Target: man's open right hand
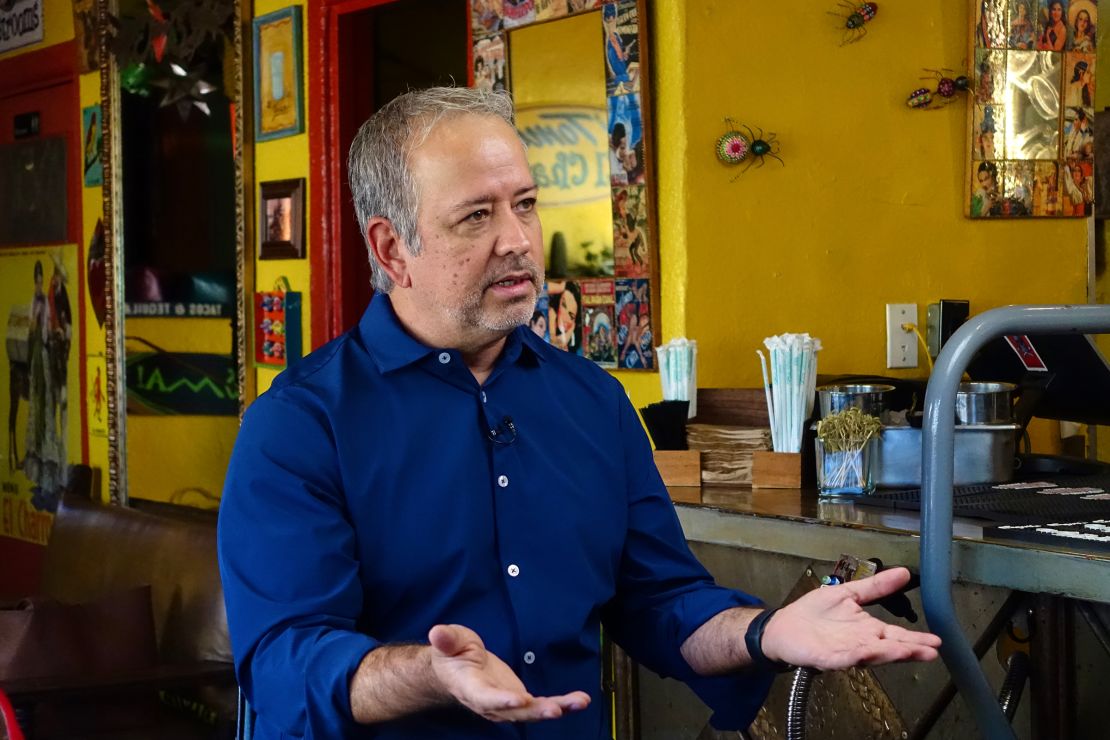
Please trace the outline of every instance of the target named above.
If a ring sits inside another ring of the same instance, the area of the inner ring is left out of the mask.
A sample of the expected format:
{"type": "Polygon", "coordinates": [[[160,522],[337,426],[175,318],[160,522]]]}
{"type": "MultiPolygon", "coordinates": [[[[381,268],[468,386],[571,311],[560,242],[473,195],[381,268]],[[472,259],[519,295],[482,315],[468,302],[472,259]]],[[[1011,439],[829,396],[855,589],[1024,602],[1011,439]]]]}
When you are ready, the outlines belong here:
{"type": "Polygon", "coordinates": [[[554,697],[537,697],[530,695],[517,675],[498,657],[486,649],[479,635],[469,628],[459,625],[436,625],[427,635],[432,649],[432,670],[447,692],[465,707],[491,721],[525,722],[560,718],[564,713],[585,709],[590,703],[590,696],[581,690],[554,697]]]}

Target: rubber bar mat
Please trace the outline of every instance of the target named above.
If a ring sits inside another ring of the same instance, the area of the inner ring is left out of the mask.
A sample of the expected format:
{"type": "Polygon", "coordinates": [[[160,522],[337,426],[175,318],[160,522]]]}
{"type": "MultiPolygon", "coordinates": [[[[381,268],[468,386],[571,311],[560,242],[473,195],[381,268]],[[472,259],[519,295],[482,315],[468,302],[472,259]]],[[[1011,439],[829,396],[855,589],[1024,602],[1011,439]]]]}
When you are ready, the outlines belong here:
{"type": "Polygon", "coordinates": [[[984,536],[988,538],[1014,540],[1042,546],[1047,546],[1068,549],[1078,547],[1085,549],[1094,549],[1110,552],[1110,518],[1102,519],[1044,523],[1036,524],[990,526],[984,528],[984,536]]]}
{"type": "MultiPolygon", "coordinates": [[[[1057,522],[1093,522],[1100,519],[1110,519],[1110,475],[1063,475],[1043,474],[1029,480],[1006,483],[956,487],[953,491],[953,512],[955,516],[983,519],[997,523],[1018,525],[1057,522]]],[[[920,488],[903,490],[877,491],[871,494],[856,497],[854,501],[859,505],[904,510],[920,510],[921,498],[920,488]]]]}

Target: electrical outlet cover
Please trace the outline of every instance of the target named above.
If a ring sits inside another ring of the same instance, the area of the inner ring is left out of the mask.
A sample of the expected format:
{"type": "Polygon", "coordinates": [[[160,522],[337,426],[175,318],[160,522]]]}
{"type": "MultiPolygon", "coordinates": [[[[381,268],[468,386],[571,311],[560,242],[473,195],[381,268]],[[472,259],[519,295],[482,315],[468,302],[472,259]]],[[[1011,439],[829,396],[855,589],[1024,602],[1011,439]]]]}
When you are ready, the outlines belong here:
{"type": "Polygon", "coordinates": [[[915,368],[918,364],[918,346],[916,337],[912,329],[906,330],[901,327],[906,324],[918,325],[916,304],[886,304],[886,333],[887,341],[886,346],[887,368],[915,368]]]}

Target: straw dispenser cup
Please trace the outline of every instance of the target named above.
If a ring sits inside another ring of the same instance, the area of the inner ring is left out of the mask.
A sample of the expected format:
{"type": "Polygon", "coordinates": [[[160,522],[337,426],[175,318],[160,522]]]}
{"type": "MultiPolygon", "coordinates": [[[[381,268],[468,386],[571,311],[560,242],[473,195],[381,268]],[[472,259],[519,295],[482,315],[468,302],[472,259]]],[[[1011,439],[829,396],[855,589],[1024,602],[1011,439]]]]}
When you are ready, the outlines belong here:
{"type": "Polygon", "coordinates": [[[822,495],[858,494],[869,493],[875,488],[875,461],[882,428],[880,418],[885,408],[884,397],[887,392],[895,390],[891,385],[841,385],[821,387],[818,392],[821,419],[817,425],[816,450],[817,484],[822,495]]]}
{"type": "Polygon", "coordinates": [[[753,456],[753,487],[798,488],[801,484],[801,450],[805,424],[813,411],[817,361],[816,354],[821,348],[821,341],[805,333],[793,335],[789,333],[765,338],[763,343],[770,357],[757,350],[761,365],[774,453],[758,452],[753,456]]]}
{"type": "Polygon", "coordinates": [[[655,348],[662,387],[662,393],[664,401],[689,401],[688,419],[696,416],[697,384],[696,377],[697,341],[684,338],[670,340],[667,344],[655,348]]]}
{"type": "Polygon", "coordinates": [[[687,450],[686,421],[696,415],[696,371],[697,345],[696,341],[679,338],[655,348],[662,389],[663,401],[639,409],[657,450],[687,450]]]}

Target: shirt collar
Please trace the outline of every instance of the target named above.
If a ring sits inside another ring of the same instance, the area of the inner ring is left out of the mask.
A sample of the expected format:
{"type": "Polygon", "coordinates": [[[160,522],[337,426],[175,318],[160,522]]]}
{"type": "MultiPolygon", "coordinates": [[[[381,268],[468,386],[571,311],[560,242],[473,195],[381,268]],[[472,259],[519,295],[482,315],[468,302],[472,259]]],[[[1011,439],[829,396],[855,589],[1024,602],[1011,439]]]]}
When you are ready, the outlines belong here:
{"type": "MultiPolygon", "coordinates": [[[[439,352],[442,348],[430,348],[409,335],[398,319],[387,294],[375,294],[359,322],[358,331],[361,341],[368,351],[380,372],[384,374],[418,362],[434,351],[439,352]]],[[[522,325],[509,334],[498,364],[516,362],[526,354],[543,361],[547,344],[526,327],[522,325]]]]}

